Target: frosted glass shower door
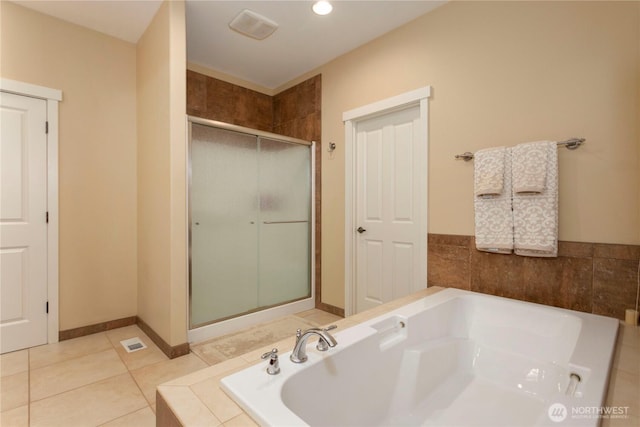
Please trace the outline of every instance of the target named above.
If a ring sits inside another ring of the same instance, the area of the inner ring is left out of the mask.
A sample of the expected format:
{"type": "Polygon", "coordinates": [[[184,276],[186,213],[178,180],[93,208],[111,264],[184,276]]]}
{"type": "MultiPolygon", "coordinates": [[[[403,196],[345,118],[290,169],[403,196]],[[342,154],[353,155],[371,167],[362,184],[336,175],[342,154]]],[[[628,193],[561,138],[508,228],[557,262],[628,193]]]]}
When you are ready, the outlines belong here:
{"type": "Polygon", "coordinates": [[[259,191],[260,195],[259,266],[258,304],[262,307],[274,305],[309,297],[311,292],[310,272],[311,192],[311,152],[308,146],[287,143],[262,137],[259,143],[259,191]]]}
{"type": "Polygon", "coordinates": [[[275,306],[311,297],[311,150],[309,146],[286,142],[263,135],[258,136],[195,123],[191,123],[190,165],[190,329],[275,306]]]}
{"type": "Polygon", "coordinates": [[[258,307],[258,175],[257,141],[255,136],[238,133],[192,123],[191,146],[191,181],[190,202],[191,224],[190,273],[191,327],[198,326],[254,310],[258,307]]]}

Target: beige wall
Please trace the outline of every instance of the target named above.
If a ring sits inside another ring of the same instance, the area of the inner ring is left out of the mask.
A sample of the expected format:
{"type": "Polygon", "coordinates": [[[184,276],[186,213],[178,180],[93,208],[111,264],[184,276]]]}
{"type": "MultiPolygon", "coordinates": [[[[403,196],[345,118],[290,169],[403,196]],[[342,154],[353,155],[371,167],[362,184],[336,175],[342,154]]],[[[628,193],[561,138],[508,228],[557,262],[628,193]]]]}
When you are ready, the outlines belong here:
{"type": "Polygon", "coordinates": [[[407,91],[428,85],[432,86],[429,123],[429,233],[470,235],[474,233],[472,195],[473,164],[453,160],[455,154],[493,146],[545,139],[560,140],[575,136],[587,138],[586,144],[576,151],[560,150],[560,210],[559,239],[569,241],[640,244],[640,104],[640,2],[452,2],[310,73],[323,74],[322,137],[324,144],[335,142],[338,148],[331,158],[323,149],[322,192],[323,208],[322,254],[323,302],[344,308],[344,134],[342,112],[407,91]]]}
{"type": "Polygon", "coordinates": [[[184,1],[170,1],[163,4],[138,43],[137,49],[138,111],[138,257],[139,261],[138,278],[138,316],[143,320],[170,345],[178,345],[186,342],[186,294],[186,142],[185,126],[186,104],[186,53],[184,19],[184,1]]]}
{"type": "MultiPolygon", "coordinates": [[[[323,302],[344,308],[344,132],[342,113],[353,108],[426,85],[434,87],[430,105],[429,188],[429,229],[430,233],[473,234],[472,165],[453,160],[455,154],[491,146],[541,139],[587,138],[587,144],[575,152],[560,150],[560,240],[640,244],[640,2],[453,2],[308,74],[323,73],[322,142],[337,142],[338,148],[331,157],[323,150],[323,213],[322,252],[323,302]]],[[[60,328],[66,329],[137,314],[172,346],[186,341],[186,250],[184,118],[185,92],[184,2],[165,2],[137,46],[27,10],[2,1],[0,76],[63,90],[60,114],[60,328]]]]}
{"type": "Polygon", "coordinates": [[[136,204],[136,53],[134,45],[30,10],[2,0],[1,26],[0,77],[11,79],[62,90],[63,96],[59,111],[59,263],[60,330],[64,330],[135,315],[137,311],[136,204]]]}

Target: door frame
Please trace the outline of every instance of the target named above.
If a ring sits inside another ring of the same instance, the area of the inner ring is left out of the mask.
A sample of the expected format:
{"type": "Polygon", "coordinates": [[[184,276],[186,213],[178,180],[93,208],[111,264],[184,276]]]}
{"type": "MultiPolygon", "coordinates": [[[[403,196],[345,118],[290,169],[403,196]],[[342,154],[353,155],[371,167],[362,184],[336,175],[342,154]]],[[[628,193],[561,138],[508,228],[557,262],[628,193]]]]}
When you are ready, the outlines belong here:
{"type": "Polygon", "coordinates": [[[62,99],[62,91],[32,84],[1,78],[0,83],[0,91],[45,100],[46,104],[48,130],[46,139],[47,143],[47,209],[48,215],[47,238],[47,292],[48,300],[47,337],[48,343],[59,342],[59,297],[58,293],[59,281],[58,226],[59,222],[58,201],[58,144],[59,118],[58,111],[59,103],[62,99]]]}
{"type": "Polygon", "coordinates": [[[356,205],[356,139],[357,123],[371,118],[414,106],[419,106],[420,111],[421,131],[420,139],[425,143],[420,145],[420,179],[422,183],[420,206],[420,216],[423,220],[420,229],[421,236],[420,257],[423,261],[421,268],[421,280],[427,283],[427,228],[428,199],[427,195],[428,183],[428,99],[431,94],[431,86],[427,86],[353,109],[343,113],[343,121],[345,125],[345,316],[355,314],[356,271],[355,264],[357,259],[356,252],[357,248],[355,231],[357,210],[356,205]]]}

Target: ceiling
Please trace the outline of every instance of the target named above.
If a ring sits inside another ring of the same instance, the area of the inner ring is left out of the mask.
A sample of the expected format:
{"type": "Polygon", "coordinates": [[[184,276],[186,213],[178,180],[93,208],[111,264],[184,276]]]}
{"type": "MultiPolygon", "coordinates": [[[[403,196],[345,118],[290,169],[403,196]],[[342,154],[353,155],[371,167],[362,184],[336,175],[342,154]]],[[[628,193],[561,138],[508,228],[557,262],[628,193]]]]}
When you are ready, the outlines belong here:
{"type": "Polygon", "coordinates": [[[113,36],[132,43],[136,43],[147,27],[161,4],[162,0],[147,0],[135,1],[109,0],[103,1],[97,0],[10,0],[15,3],[38,11],[51,16],[113,36]]]}
{"type": "MultiPolygon", "coordinates": [[[[187,61],[269,88],[273,89],[351,50],[444,4],[446,0],[358,0],[354,1],[332,0],[334,8],[330,15],[316,16],[311,9],[313,2],[309,0],[284,1],[272,0],[252,1],[186,0],[187,42],[187,61]],[[280,26],[271,36],[263,40],[256,40],[235,32],[228,27],[229,22],[243,9],[248,9],[276,22],[280,26]]],[[[161,0],[13,0],[19,4],[76,24],[90,28],[133,43],[137,42],[161,4],[161,0]]]]}

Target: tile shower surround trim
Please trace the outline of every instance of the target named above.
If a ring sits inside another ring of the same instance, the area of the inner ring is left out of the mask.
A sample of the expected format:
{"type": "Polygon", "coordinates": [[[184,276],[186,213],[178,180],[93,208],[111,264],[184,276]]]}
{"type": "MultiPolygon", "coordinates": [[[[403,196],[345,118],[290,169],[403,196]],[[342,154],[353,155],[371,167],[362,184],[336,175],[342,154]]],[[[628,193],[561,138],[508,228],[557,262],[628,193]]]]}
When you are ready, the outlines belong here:
{"type": "Polygon", "coordinates": [[[625,309],[635,307],[638,264],[640,257],[640,245],[590,243],[559,241],[558,258],[537,258],[487,253],[475,250],[474,236],[435,234],[428,234],[428,286],[439,286],[452,287],[542,304],[624,319],[625,309]]]}

